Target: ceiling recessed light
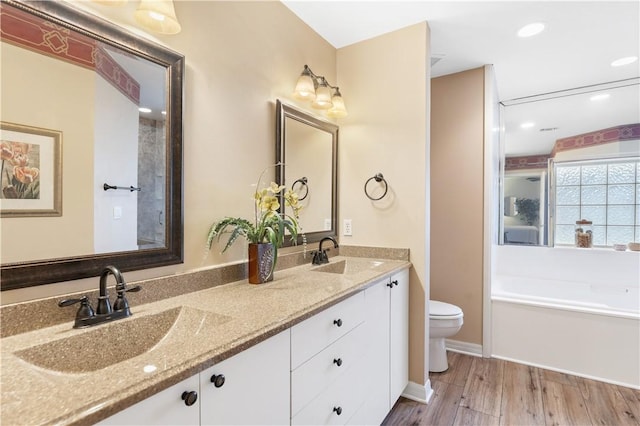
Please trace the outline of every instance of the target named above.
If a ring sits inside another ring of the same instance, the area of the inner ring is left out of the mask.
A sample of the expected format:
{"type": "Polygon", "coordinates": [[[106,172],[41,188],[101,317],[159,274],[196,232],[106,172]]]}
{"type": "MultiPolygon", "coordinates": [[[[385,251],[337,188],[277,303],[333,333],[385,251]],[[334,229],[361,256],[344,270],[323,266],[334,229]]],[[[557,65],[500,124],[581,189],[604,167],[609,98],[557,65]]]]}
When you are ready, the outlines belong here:
{"type": "Polygon", "coordinates": [[[530,122],[525,122],[520,125],[521,128],[525,129],[532,128],[535,124],[536,123],[530,122]]]}
{"type": "Polygon", "coordinates": [[[602,93],[600,94],[594,95],[590,97],[590,100],[593,101],[597,101],[606,99],[610,97],[610,94],[606,93],[602,93]]]}
{"type": "Polygon", "coordinates": [[[142,107],[140,107],[139,110],[139,112],[145,113],[149,113],[153,111],[152,110],[148,108],[142,107]]]}
{"type": "Polygon", "coordinates": [[[162,111],[161,113],[162,115],[166,115],[166,111],[162,111]]]}
{"type": "Polygon", "coordinates": [[[611,65],[612,67],[616,67],[630,64],[635,62],[639,59],[638,58],[637,56],[628,56],[630,57],[626,57],[620,58],[612,62],[611,65]]]}
{"type": "Polygon", "coordinates": [[[535,22],[537,23],[532,23],[525,26],[520,29],[517,34],[520,37],[530,37],[538,34],[542,32],[545,28],[545,24],[540,22],[535,22]]]}

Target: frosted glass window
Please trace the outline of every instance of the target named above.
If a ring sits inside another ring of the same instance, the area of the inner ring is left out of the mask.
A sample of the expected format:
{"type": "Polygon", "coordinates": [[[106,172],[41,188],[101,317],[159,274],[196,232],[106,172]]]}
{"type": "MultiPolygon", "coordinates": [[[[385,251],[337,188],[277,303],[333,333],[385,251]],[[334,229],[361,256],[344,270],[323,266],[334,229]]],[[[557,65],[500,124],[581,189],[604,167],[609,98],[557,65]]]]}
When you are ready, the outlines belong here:
{"type": "Polygon", "coordinates": [[[575,224],[576,221],[581,219],[580,214],[580,206],[556,206],[556,223],[561,224],[575,224]]]}
{"type": "Polygon", "coordinates": [[[634,206],[609,205],[607,210],[607,214],[608,218],[607,223],[610,225],[634,225],[634,218],[635,214],[634,210],[634,206]]]}
{"type": "Polygon", "coordinates": [[[635,184],[629,184],[625,185],[608,185],[608,204],[634,204],[635,198],[635,184]]]}
{"type": "Polygon", "coordinates": [[[607,165],[603,164],[604,165],[596,165],[582,166],[582,185],[603,184],[607,184],[607,165]]]}
{"type": "Polygon", "coordinates": [[[593,226],[593,245],[596,246],[602,246],[606,245],[606,226],[593,226]]]}
{"type": "Polygon", "coordinates": [[[636,226],[635,229],[635,237],[634,241],[636,242],[640,242],[640,226],[636,226]]]}
{"type": "Polygon", "coordinates": [[[636,183],[640,183],[640,162],[639,162],[637,163],[636,164],[636,183]]]}
{"type": "Polygon", "coordinates": [[[556,179],[557,185],[580,185],[580,166],[574,166],[572,167],[558,167],[556,171],[556,179]]]}
{"type": "Polygon", "coordinates": [[[574,236],[575,229],[573,225],[557,225],[556,228],[555,240],[556,244],[571,244],[571,245],[575,244],[575,234],[574,236]]]}
{"type": "Polygon", "coordinates": [[[581,204],[606,204],[606,185],[595,185],[591,186],[581,186],[581,204]]]}
{"type": "Polygon", "coordinates": [[[606,225],[607,221],[607,211],[606,206],[602,205],[600,206],[582,206],[581,211],[580,218],[583,218],[592,221],[594,225],[606,225]]]}
{"type": "Polygon", "coordinates": [[[608,184],[623,183],[631,183],[635,182],[636,163],[619,163],[617,164],[610,164],[608,167],[608,184]]]}
{"type": "Polygon", "coordinates": [[[634,241],[634,226],[607,226],[607,240],[606,245],[620,244],[624,244],[634,241]]]}
{"type": "MultiPolygon", "coordinates": [[[[640,226],[640,204],[639,204],[637,205],[636,206],[635,221],[635,225],[638,226],[640,226]]],[[[639,239],[638,241],[640,241],[639,239]]]]}
{"type": "Polygon", "coordinates": [[[580,205],[580,186],[558,186],[556,194],[556,205],[580,205]]]}

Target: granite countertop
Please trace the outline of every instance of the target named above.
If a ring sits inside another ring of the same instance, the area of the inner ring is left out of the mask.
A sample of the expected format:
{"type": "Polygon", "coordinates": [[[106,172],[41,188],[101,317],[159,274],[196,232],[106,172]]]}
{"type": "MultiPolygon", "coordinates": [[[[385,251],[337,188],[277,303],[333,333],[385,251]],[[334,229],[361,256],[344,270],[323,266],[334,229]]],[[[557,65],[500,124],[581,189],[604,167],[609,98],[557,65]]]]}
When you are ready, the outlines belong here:
{"type": "Polygon", "coordinates": [[[345,274],[310,271],[328,266],[303,265],[276,272],[274,281],[259,285],[252,285],[243,280],[151,303],[131,307],[133,317],[85,329],[72,329],[72,323],[65,323],[0,339],[2,365],[0,380],[2,405],[0,424],[92,424],[126,408],[276,334],[367,287],[380,278],[410,266],[408,261],[337,256],[328,264],[330,268],[339,268],[342,261],[347,261],[345,274]],[[143,353],[121,360],[135,350],[143,353]]]}

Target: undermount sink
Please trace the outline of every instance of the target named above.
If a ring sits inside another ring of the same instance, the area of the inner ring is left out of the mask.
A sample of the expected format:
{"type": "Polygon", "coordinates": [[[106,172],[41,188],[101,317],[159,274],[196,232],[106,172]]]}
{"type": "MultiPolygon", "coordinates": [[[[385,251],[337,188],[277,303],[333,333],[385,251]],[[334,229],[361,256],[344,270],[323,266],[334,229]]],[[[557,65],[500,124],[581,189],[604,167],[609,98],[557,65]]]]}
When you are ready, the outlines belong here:
{"type": "Polygon", "coordinates": [[[79,373],[95,371],[127,360],[151,351],[165,342],[170,343],[184,340],[204,326],[216,326],[231,320],[230,317],[187,307],[177,307],[154,314],[129,318],[89,329],[80,333],[15,352],[16,356],[33,365],[50,370],[67,373],[79,373]]]}
{"type": "Polygon", "coordinates": [[[353,274],[373,269],[381,265],[383,262],[379,261],[363,260],[347,259],[349,260],[342,260],[326,264],[313,269],[311,271],[346,275],[353,274]]]}

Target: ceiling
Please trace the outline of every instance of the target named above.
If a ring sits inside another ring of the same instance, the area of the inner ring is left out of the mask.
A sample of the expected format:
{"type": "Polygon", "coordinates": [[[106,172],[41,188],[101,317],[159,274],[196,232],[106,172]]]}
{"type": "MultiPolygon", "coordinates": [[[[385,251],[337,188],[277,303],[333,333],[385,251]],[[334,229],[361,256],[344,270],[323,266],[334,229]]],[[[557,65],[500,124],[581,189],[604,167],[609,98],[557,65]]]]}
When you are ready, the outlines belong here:
{"type": "Polygon", "coordinates": [[[640,63],[614,68],[609,65],[613,60],[627,56],[638,56],[640,49],[640,1],[466,1],[311,1],[281,0],[287,7],[336,48],[342,47],[426,20],[431,28],[431,58],[441,58],[432,68],[432,78],[489,64],[494,64],[500,101],[571,88],[631,78],[640,76],[640,63]],[[531,22],[544,22],[546,30],[535,37],[521,38],[515,36],[518,29],[531,22]]]}

